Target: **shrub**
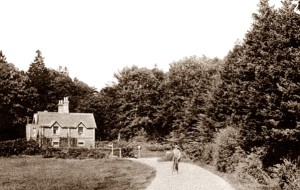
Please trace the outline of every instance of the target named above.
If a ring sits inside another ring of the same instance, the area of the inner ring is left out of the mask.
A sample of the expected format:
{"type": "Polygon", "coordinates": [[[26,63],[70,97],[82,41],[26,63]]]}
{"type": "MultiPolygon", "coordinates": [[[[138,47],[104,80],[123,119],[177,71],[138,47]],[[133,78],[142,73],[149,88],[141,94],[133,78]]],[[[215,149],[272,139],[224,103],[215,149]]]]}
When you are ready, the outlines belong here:
{"type": "Polygon", "coordinates": [[[134,157],[134,149],[136,149],[136,145],[126,141],[116,141],[112,142],[114,144],[114,148],[121,148],[122,150],[122,157],[134,157]]]}
{"type": "Polygon", "coordinates": [[[136,142],[146,142],[147,141],[147,137],[144,136],[146,135],[140,135],[133,137],[133,139],[132,140],[136,142]]]}
{"type": "Polygon", "coordinates": [[[50,138],[42,137],[41,139],[42,143],[42,147],[51,147],[52,145],[52,139],[50,138]]]}
{"type": "Polygon", "coordinates": [[[88,157],[87,155],[88,158],[101,159],[106,157],[106,153],[98,149],[90,149],[89,152],[88,157]]]}
{"type": "Polygon", "coordinates": [[[67,157],[70,158],[75,158],[73,159],[77,158],[82,159],[87,157],[88,153],[89,150],[85,148],[69,148],[67,152],[67,157]]]}
{"type": "Polygon", "coordinates": [[[21,155],[25,151],[27,147],[27,143],[26,139],[15,139],[17,140],[13,140],[0,142],[0,156],[7,157],[14,155],[21,155]]]}
{"type": "Polygon", "coordinates": [[[134,157],[134,153],[133,152],[134,148],[129,146],[125,146],[127,147],[123,147],[122,150],[122,157],[134,157]]]}
{"type": "Polygon", "coordinates": [[[60,137],[59,143],[59,147],[68,147],[69,145],[69,138],[67,137],[60,137]]]}
{"type": "Polygon", "coordinates": [[[67,159],[65,158],[72,159],[80,159],[91,158],[100,159],[105,157],[106,155],[104,152],[98,149],[94,149],[78,148],[68,148],[64,149],[48,147],[49,148],[46,148],[43,154],[43,158],[56,158],[67,159]]]}
{"type": "Polygon", "coordinates": [[[185,143],[183,146],[186,154],[188,155],[189,159],[193,161],[197,161],[201,160],[201,155],[203,151],[203,144],[199,142],[188,142],[190,143],[185,143]]]}
{"type": "Polygon", "coordinates": [[[163,151],[170,150],[172,149],[171,145],[167,144],[150,144],[152,145],[148,145],[146,148],[151,151],[163,151]]]}
{"type": "Polygon", "coordinates": [[[25,152],[24,150],[24,154],[29,155],[38,155],[40,154],[42,150],[39,146],[39,145],[36,141],[32,140],[28,140],[30,141],[27,141],[27,146],[25,152]]]}
{"type": "Polygon", "coordinates": [[[110,142],[106,141],[95,141],[95,147],[98,148],[104,148],[106,146],[108,146],[106,145],[110,142]]]}
{"type": "Polygon", "coordinates": [[[62,150],[58,148],[48,147],[43,151],[42,156],[44,158],[52,158],[57,157],[55,158],[60,157],[58,156],[60,151],[62,150]]]}
{"type": "Polygon", "coordinates": [[[231,127],[226,127],[226,128],[219,130],[221,131],[217,133],[214,143],[215,150],[213,151],[213,155],[214,161],[213,159],[213,164],[216,168],[218,171],[223,172],[232,173],[234,170],[239,161],[237,160],[233,160],[232,157],[235,152],[237,147],[239,146],[239,142],[240,134],[238,129],[231,127]]]}
{"type": "Polygon", "coordinates": [[[201,155],[201,159],[200,157],[201,161],[202,161],[206,164],[208,164],[212,163],[214,158],[213,156],[213,152],[215,149],[215,144],[211,143],[207,143],[209,144],[205,144],[201,155]]]}
{"type": "Polygon", "coordinates": [[[296,189],[300,189],[300,170],[295,163],[292,162],[286,159],[285,158],[283,162],[284,163],[275,165],[275,167],[271,168],[272,173],[274,178],[277,180],[278,186],[282,189],[287,190],[292,189],[292,190],[296,189]]]}
{"type": "Polygon", "coordinates": [[[162,162],[165,161],[172,161],[173,157],[173,151],[167,151],[165,155],[159,158],[158,161],[162,162]]]}
{"type": "Polygon", "coordinates": [[[67,151],[66,149],[57,149],[56,147],[56,151],[54,148],[53,150],[53,157],[59,159],[64,159],[68,158],[67,151]]]}
{"type": "Polygon", "coordinates": [[[25,139],[19,139],[15,140],[7,141],[0,142],[0,156],[7,157],[11,156],[26,155],[39,155],[41,154],[43,158],[59,158],[63,159],[68,158],[80,159],[89,158],[104,158],[106,155],[103,151],[94,149],[78,148],[67,148],[63,149],[59,148],[54,148],[50,146],[45,146],[44,149],[41,149],[36,141],[32,140],[28,141],[25,139]]]}
{"type": "Polygon", "coordinates": [[[233,153],[232,159],[234,163],[238,163],[236,167],[235,165],[235,170],[234,175],[239,179],[247,181],[253,181],[253,182],[265,185],[271,186],[275,186],[275,185],[267,172],[264,170],[261,157],[262,158],[263,157],[265,153],[265,149],[264,148],[260,148],[252,149],[251,153],[247,155],[239,146],[234,154],[233,153]]]}

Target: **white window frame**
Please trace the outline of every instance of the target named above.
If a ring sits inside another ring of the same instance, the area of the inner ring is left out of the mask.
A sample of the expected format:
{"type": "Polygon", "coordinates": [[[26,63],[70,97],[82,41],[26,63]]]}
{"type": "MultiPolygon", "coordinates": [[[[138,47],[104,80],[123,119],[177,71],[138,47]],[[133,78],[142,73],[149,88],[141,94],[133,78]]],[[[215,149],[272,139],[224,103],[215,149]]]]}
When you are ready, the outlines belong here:
{"type": "Polygon", "coordinates": [[[59,124],[55,123],[52,127],[52,131],[53,135],[59,135],[60,133],[60,128],[59,124]],[[57,127],[56,133],[54,133],[54,128],[57,127]]]}
{"type": "Polygon", "coordinates": [[[36,137],[37,135],[37,131],[36,127],[33,127],[33,137],[36,137]]]}
{"type": "Polygon", "coordinates": [[[79,147],[85,146],[85,141],[78,141],[77,144],[77,146],[81,146],[79,147]]]}
{"type": "Polygon", "coordinates": [[[56,148],[59,147],[59,141],[52,141],[52,146],[56,148]],[[57,143],[57,145],[53,144],[56,143],[57,143]]]}
{"type": "Polygon", "coordinates": [[[84,127],[82,126],[78,126],[78,134],[81,135],[84,133],[84,127]],[[82,132],[79,132],[79,128],[82,128],[82,132]]]}

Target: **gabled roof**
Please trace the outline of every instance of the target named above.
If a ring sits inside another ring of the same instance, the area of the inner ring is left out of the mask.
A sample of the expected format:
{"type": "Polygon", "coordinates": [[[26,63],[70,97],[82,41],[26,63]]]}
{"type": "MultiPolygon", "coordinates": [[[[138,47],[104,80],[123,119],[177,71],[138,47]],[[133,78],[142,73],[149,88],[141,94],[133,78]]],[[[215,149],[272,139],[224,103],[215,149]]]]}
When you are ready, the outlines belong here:
{"type": "Polygon", "coordinates": [[[97,128],[94,117],[92,113],[67,113],[49,112],[38,112],[37,115],[38,115],[37,122],[40,126],[50,127],[56,122],[63,127],[71,127],[75,128],[81,123],[83,123],[86,127],[87,128],[97,128]]]}

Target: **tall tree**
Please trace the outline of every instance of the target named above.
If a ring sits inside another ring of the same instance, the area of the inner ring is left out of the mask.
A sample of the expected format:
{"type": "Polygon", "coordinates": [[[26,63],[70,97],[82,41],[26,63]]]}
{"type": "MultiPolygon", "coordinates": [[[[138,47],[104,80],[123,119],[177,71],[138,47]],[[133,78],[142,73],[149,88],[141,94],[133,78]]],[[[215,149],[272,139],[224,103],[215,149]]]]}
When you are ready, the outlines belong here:
{"type": "Polygon", "coordinates": [[[44,59],[40,50],[35,51],[37,54],[32,63],[31,63],[29,68],[27,74],[30,80],[29,87],[33,87],[37,90],[37,94],[38,96],[36,100],[37,101],[32,104],[35,106],[34,109],[36,111],[48,110],[49,97],[48,95],[50,88],[50,76],[48,68],[46,68],[44,61],[44,59]]]}
{"type": "Polygon", "coordinates": [[[20,135],[22,135],[26,129],[22,128],[26,123],[26,117],[33,112],[27,107],[29,102],[34,99],[35,91],[31,88],[27,88],[28,77],[26,76],[24,72],[18,70],[14,65],[7,62],[4,55],[1,50],[0,53],[0,110],[1,120],[5,120],[7,118],[12,121],[12,126],[5,126],[10,128],[5,138],[11,138],[24,137],[20,135]]]}
{"type": "Polygon", "coordinates": [[[16,92],[17,89],[15,87],[12,83],[14,83],[13,76],[15,75],[16,71],[15,67],[11,64],[8,64],[6,60],[6,58],[2,51],[0,51],[0,87],[1,85],[0,92],[0,97],[1,101],[0,108],[0,113],[5,114],[11,114],[11,108],[13,103],[12,101],[12,97],[15,96],[11,94],[14,92],[16,92]]]}
{"type": "Polygon", "coordinates": [[[117,118],[118,122],[117,126],[120,131],[125,138],[130,138],[137,135],[141,130],[145,130],[150,135],[156,136],[159,126],[153,123],[156,117],[157,108],[161,94],[159,91],[160,87],[159,87],[162,82],[164,73],[156,68],[152,70],[145,68],[139,68],[135,66],[129,68],[125,68],[120,72],[114,75],[118,79],[117,92],[117,98],[119,105],[118,115],[117,118]]]}
{"type": "Polygon", "coordinates": [[[73,81],[72,89],[70,89],[70,93],[71,95],[70,100],[72,103],[72,105],[70,105],[70,110],[81,111],[82,106],[80,105],[85,104],[84,101],[87,100],[89,101],[91,97],[92,99],[94,95],[98,91],[93,87],[91,87],[87,84],[83,82],[76,78],[73,81]]]}
{"type": "Polygon", "coordinates": [[[74,109],[75,104],[72,99],[75,94],[75,86],[76,86],[71,78],[64,72],[57,71],[52,69],[48,69],[49,74],[48,95],[47,109],[53,111],[57,111],[57,106],[58,100],[64,99],[62,98],[65,97],[70,97],[70,112],[74,111],[75,107],[74,109]]]}
{"type": "Polygon", "coordinates": [[[93,113],[94,115],[97,126],[96,135],[96,139],[99,140],[113,140],[117,138],[116,134],[120,131],[115,129],[118,123],[117,121],[118,109],[118,100],[116,99],[117,89],[115,85],[112,86],[107,86],[104,88],[99,92],[89,95],[79,102],[79,104],[77,108],[80,112],[84,112],[93,113]]]}
{"type": "Polygon", "coordinates": [[[221,126],[230,125],[241,128],[243,142],[242,147],[249,152],[254,147],[265,147],[267,150],[264,160],[265,167],[271,165],[277,162],[282,158],[287,156],[294,157],[299,155],[299,135],[299,116],[300,100],[298,95],[300,87],[300,77],[299,73],[300,69],[300,37],[299,33],[300,27],[300,15],[295,12],[295,6],[289,0],[283,1],[283,6],[277,10],[270,6],[267,0],[260,0],[258,13],[253,15],[254,22],[251,30],[247,33],[243,44],[236,46],[226,59],[224,71],[222,74],[222,83],[215,99],[216,107],[215,118],[221,126]]]}
{"type": "Polygon", "coordinates": [[[211,102],[213,92],[215,89],[215,84],[219,79],[219,68],[221,64],[221,60],[215,59],[210,59],[204,56],[200,57],[193,56],[193,57],[186,58],[172,64],[168,73],[168,77],[166,81],[164,96],[163,113],[165,125],[170,126],[172,133],[172,139],[176,139],[184,143],[190,144],[191,143],[196,143],[199,150],[200,145],[211,140],[214,130],[211,125],[206,124],[207,116],[207,111],[211,102]]]}

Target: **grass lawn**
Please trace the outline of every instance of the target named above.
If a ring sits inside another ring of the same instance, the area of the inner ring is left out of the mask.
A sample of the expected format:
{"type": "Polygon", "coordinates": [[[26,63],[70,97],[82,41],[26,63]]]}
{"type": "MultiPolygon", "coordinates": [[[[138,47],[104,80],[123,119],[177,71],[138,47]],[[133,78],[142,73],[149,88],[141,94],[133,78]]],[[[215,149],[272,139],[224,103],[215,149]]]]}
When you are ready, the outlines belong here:
{"type": "Polygon", "coordinates": [[[145,189],[155,176],[155,171],[154,169],[142,164],[123,159],[86,159],[82,160],[72,159],[48,159],[37,157],[28,157],[24,158],[0,158],[0,166],[1,170],[0,175],[0,190],[11,189],[39,189],[43,190],[54,189],[107,189],[111,190],[140,189],[145,189]]]}

